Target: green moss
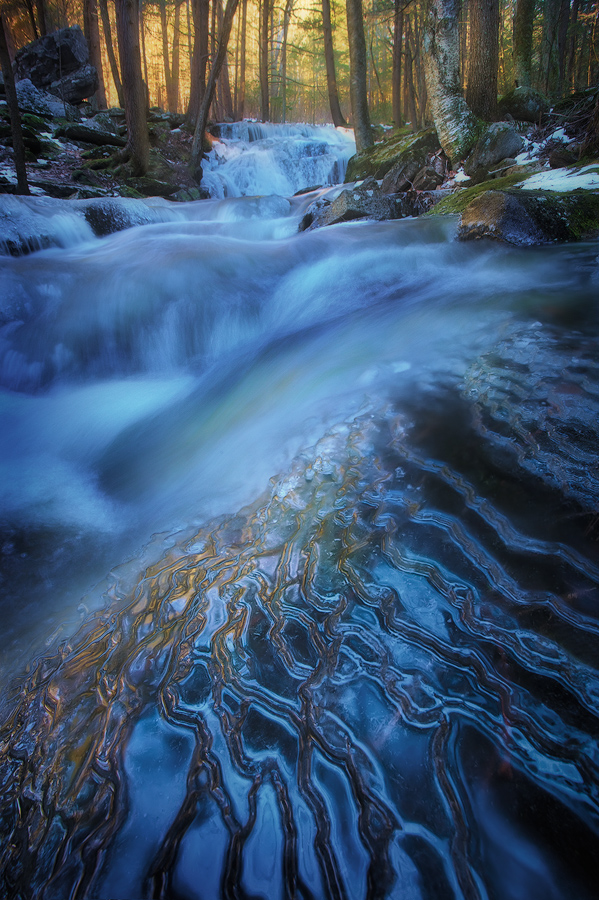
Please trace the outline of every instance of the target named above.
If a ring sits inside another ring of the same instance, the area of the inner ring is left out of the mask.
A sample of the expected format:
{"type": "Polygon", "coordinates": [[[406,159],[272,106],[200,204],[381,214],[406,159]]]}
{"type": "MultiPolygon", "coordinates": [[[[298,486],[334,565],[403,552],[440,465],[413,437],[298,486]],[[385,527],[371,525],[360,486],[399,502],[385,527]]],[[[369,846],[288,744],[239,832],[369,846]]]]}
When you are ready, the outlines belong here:
{"type": "Polygon", "coordinates": [[[425,214],[426,216],[457,214],[462,213],[467,206],[477,197],[490,190],[504,190],[524,181],[534,173],[518,172],[498,178],[492,179],[473,186],[456,189],[454,193],[442,200],[432,209],[425,214]]]}
{"type": "Polygon", "coordinates": [[[540,191],[528,191],[524,192],[508,191],[508,193],[528,194],[537,201],[536,217],[548,231],[553,227],[557,231],[557,240],[566,240],[579,241],[595,235],[599,232],[599,193],[588,190],[580,189],[570,192],[540,191]]]}
{"type": "Polygon", "coordinates": [[[425,158],[427,153],[437,150],[440,146],[435,129],[431,128],[415,133],[404,127],[392,131],[380,142],[351,158],[348,164],[345,181],[347,183],[362,179],[371,175],[380,180],[398,161],[407,162],[419,155],[425,158]]]}

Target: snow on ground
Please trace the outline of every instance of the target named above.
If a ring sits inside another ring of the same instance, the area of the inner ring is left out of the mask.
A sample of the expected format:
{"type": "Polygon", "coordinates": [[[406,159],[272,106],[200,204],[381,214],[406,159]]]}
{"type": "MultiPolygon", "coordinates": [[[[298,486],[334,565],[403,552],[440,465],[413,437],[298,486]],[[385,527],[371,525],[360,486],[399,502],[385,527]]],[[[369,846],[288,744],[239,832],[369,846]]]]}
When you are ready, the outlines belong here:
{"type": "Polygon", "coordinates": [[[564,168],[554,169],[537,173],[518,185],[521,189],[531,190],[569,191],[578,189],[599,190],[599,166],[595,164],[579,168],[564,168]]]}

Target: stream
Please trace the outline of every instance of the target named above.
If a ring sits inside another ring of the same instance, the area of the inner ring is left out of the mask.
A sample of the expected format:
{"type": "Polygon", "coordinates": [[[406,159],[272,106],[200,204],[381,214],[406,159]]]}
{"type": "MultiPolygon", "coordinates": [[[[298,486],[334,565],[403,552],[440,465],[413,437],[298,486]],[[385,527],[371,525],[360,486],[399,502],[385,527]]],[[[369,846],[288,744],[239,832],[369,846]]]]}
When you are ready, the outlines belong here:
{"type": "Polygon", "coordinates": [[[308,126],[262,126],[225,126],[205,168],[212,199],[187,203],[115,200],[115,208],[132,227],[97,238],[75,201],[6,197],[1,222],[25,222],[29,253],[0,255],[0,577],[3,643],[0,659],[0,896],[18,900],[258,900],[568,900],[596,899],[599,835],[599,242],[522,249],[492,242],[458,243],[456,217],[352,222],[298,234],[298,224],[317,192],[290,196],[305,187],[333,197],[353,149],[350,134],[308,126]]]}

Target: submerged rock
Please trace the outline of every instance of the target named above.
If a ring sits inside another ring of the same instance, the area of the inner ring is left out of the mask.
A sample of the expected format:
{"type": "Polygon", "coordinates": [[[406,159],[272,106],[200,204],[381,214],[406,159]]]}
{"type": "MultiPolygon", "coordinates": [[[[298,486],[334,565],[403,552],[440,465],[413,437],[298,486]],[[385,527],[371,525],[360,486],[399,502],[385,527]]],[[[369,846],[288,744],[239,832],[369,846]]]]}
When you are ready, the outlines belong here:
{"type": "Polygon", "coordinates": [[[459,240],[472,240],[488,238],[518,245],[525,245],[582,240],[599,235],[599,194],[584,190],[567,193],[521,190],[515,188],[501,191],[489,190],[475,198],[464,211],[458,233],[459,240]]]}

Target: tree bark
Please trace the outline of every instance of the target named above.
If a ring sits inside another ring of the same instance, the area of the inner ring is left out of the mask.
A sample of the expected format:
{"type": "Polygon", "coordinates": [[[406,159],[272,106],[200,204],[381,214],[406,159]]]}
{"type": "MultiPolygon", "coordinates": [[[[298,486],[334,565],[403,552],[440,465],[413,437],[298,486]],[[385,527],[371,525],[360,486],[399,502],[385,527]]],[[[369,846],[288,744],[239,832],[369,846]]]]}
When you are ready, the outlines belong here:
{"type": "Polygon", "coordinates": [[[335,127],[343,127],[347,124],[340,107],[335,67],[334,49],[332,33],[331,18],[330,0],[322,0],[323,34],[328,96],[331,115],[335,127]]]}
{"type": "Polygon", "coordinates": [[[468,68],[466,101],[474,114],[487,121],[491,121],[496,113],[499,54],[499,0],[479,0],[471,5],[470,14],[470,50],[468,58],[468,68]]]}
{"type": "Polygon", "coordinates": [[[190,96],[187,114],[188,122],[195,126],[206,89],[206,71],[208,60],[209,32],[210,11],[209,0],[192,0],[192,14],[194,26],[194,38],[190,80],[190,96]]]}
{"type": "Polygon", "coordinates": [[[362,6],[361,0],[346,0],[347,21],[350,64],[350,93],[353,123],[357,151],[361,152],[373,144],[373,140],[367,98],[367,63],[362,6]]]}
{"type": "Polygon", "coordinates": [[[160,0],[159,5],[161,28],[161,38],[163,63],[166,92],[166,104],[169,111],[174,111],[176,104],[173,95],[173,87],[168,36],[168,22],[166,4],[167,0],[160,0]]]}
{"type": "Polygon", "coordinates": [[[36,0],[36,5],[40,35],[41,37],[48,35],[48,19],[46,9],[45,0],[36,0]]]}
{"type": "Polygon", "coordinates": [[[202,145],[204,133],[206,129],[210,107],[213,99],[219,74],[225,59],[234,16],[238,5],[238,0],[227,0],[223,19],[223,23],[219,39],[217,52],[211,66],[205,91],[195,127],[192,146],[190,166],[194,177],[197,181],[201,181],[201,172],[200,161],[202,154],[202,145]]]}
{"type": "Polygon", "coordinates": [[[97,69],[99,87],[95,95],[99,108],[104,110],[107,106],[103,72],[101,48],[100,43],[100,35],[97,0],[84,0],[84,32],[88,43],[90,54],[90,62],[97,69]]]}
{"type": "Polygon", "coordinates": [[[21,122],[13,71],[8,49],[5,20],[3,15],[0,15],[0,64],[2,71],[10,120],[15,166],[17,178],[17,194],[26,195],[30,194],[27,178],[25,159],[25,151],[22,133],[21,122]]]}
{"type": "Polygon", "coordinates": [[[464,158],[476,141],[478,132],[478,121],[469,108],[461,92],[459,65],[458,0],[429,0],[423,38],[426,83],[431,111],[441,145],[448,158],[454,162],[464,158]]]}
{"type": "MultiPolygon", "coordinates": [[[[234,114],[233,103],[231,91],[227,53],[225,53],[217,84],[221,98],[221,119],[234,119],[234,114]]],[[[223,11],[222,0],[213,0],[217,5],[218,28],[219,37],[222,32],[223,24],[223,11]]]]}
{"type": "Polygon", "coordinates": [[[119,46],[120,66],[122,72],[126,122],[128,137],[125,153],[130,160],[133,174],[142,175],[147,172],[149,165],[149,140],[146,113],[146,91],[142,76],[139,31],[139,10],[137,0],[116,0],[117,30],[119,46]]]}
{"type": "Polygon", "coordinates": [[[181,22],[181,7],[183,0],[175,0],[175,9],[173,39],[171,75],[172,83],[173,105],[172,111],[176,113],[179,109],[179,91],[180,69],[180,44],[181,22]]]}
{"type": "Polygon", "coordinates": [[[245,110],[246,74],[246,44],[247,22],[247,0],[242,0],[241,17],[240,62],[240,68],[238,94],[237,108],[236,113],[239,120],[243,119],[245,110]]]}
{"type": "Polygon", "coordinates": [[[558,51],[558,37],[561,0],[544,0],[543,9],[543,21],[541,43],[541,72],[542,84],[544,92],[552,95],[556,93],[559,76],[558,51]]]}
{"type": "Polygon", "coordinates": [[[124,108],[124,101],[121,81],[112,38],[112,33],[108,8],[107,0],[99,0],[100,13],[101,17],[107,54],[109,61],[112,76],[117,94],[119,107],[124,108]]]}
{"type": "Polygon", "coordinates": [[[263,121],[269,121],[269,26],[270,18],[271,0],[261,0],[260,17],[259,58],[259,71],[260,87],[261,109],[261,117],[263,121]]]}
{"type": "Polygon", "coordinates": [[[403,45],[403,11],[402,0],[395,0],[394,17],[393,47],[392,68],[392,101],[393,119],[395,127],[400,127],[403,123],[401,96],[402,59],[403,45]]]}
{"type": "Polygon", "coordinates": [[[513,54],[515,87],[523,87],[530,88],[532,83],[532,49],[533,27],[535,7],[535,0],[516,0],[515,12],[513,20],[513,54]]]}

